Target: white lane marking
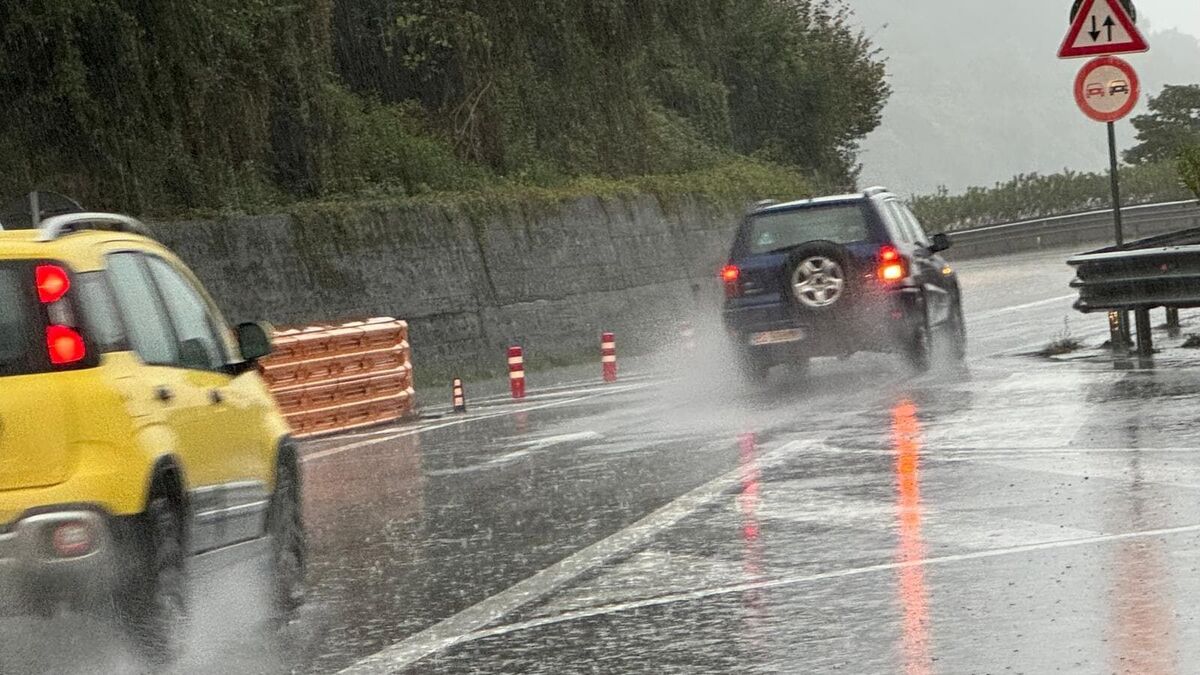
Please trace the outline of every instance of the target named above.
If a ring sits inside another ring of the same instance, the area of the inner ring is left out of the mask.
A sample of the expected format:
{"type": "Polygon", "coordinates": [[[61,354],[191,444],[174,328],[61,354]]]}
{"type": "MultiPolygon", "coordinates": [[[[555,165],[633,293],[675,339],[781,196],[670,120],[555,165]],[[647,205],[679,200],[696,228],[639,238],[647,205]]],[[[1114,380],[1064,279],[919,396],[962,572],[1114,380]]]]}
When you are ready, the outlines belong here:
{"type": "MultiPolygon", "coordinates": [[[[524,400],[531,401],[590,393],[602,390],[618,390],[624,386],[635,384],[639,384],[651,379],[668,379],[668,375],[664,373],[656,375],[649,374],[634,376],[622,377],[619,384],[598,382],[594,383],[577,382],[550,388],[539,389],[528,394],[524,400]]],[[[477,398],[468,398],[468,403],[481,407],[512,402],[511,394],[503,394],[477,398]]],[[[442,406],[442,409],[449,410],[450,408],[442,406]]]]}
{"type": "Polygon", "coordinates": [[[436,470],[426,472],[427,476],[434,477],[452,475],[458,475],[482,471],[515,461],[529,455],[531,451],[525,450],[511,452],[482,463],[459,468],[436,470]]]}
{"type": "Polygon", "coordinates": [[[583,432],[571,433],[563,434],[525,441],[518,444],[518,447],[525,447],[531,450],[539,450],[559,445],[584,441],[599,440],[604,438],[604,436],[594,431],[585,431],[583,432]]]}
{"type": "MultiPolygon", "coordinates": [[[[370,673],[392,673],[471,638],[473,634],[523,606],[548,596],[580,576],[627,552],[641,547],[691,514],[720,499],[740,484],[743,468],[739,467],[700,486],[676,499],[632,525],[572,555],[503,591],[359,662],[340,672],[346,675],[360,675],[370,673]]],[[[791,442],[764,454],[760,459],[760,467],[777,461],[813,443],[791,442]]]]}
{"type": "MultiPolygon", "coordinates": [[[[1019,458],[1024,455],[1036,456],[1041,455],[1055,455],[1126,454],[1130,453],[1147,454],[1200,454],[1200,448],[1193,447],[1129,448],[1047,447],[1000,447],[996,446],[980,447],[951,447],[941,448],[936,452],[926,452],[922,454],[922,460],[937,461],[968,459],[1019,458]]],[[[894,456],[896,450],[888,448],[858,447],[839,447],[828,446],[812,451],[843,455],[870,456],[894,456]]]]}
{"type": "MultiPolygon", "coordinates": [[[[934,566],[1051,550],[1137,539],[1159,537],[1200,532],[1199,524],[1185,526],[1052,541],[903,562],[885,563],[814,574],[790,576],[776,579],[736,584],[607,605],[557,614],[476,631],[452,643],[456,644],[599,616],[686,602],[751,591],[776,588],[921,566],[934,566]]],[[[397,668],[413,662],[394,664],[397,668]]]]}
{"type": "Polygon", "coordinates": [[[590,431],[577,433],[565,434],[519,443],[516,447],[524,447],[525,449],[511,452],[478,464],[461,467],[428,471],[426,475],[433,477],[471,473],[488,470],[523,458],[537,451],[560,445],[576,442],[603,439],[601,434],[590,431]]]}
{"type": "Polygon", "coordinates": [[[981,320],[990,318],[1017,311],[1063,302],[1063,301],[1077,298],[1078,294],[1070,294],[1044,300],[1006,307],[992,311],[976,314],[970,318],[974,320],[981,320]]]}
{"type": "Polygon", "coordinates": [[[389,442],[401,438],[430,432],[442,429],[496,418],[524,412],[528,412],[564,406],[612,394],[637,390],[649,387],[648,383],[640,385],[633,385],[617,389],[608,389],[596,392],[591,395],[528,406],[509,408],[504,410],[481,415],[475,415],[438,423],[403,430],[387,436],[350,443],[307,454],[301,457],[301,462],[311,462],[346,452],[389,442]]]}

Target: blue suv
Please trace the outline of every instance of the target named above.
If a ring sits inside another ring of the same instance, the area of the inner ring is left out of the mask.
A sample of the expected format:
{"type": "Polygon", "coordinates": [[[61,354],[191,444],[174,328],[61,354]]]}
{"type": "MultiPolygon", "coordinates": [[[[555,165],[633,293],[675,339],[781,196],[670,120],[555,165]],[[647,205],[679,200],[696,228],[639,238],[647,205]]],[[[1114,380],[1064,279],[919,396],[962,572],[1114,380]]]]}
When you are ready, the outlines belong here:
{"type": "Polygon", "coordinates": [[[846,356],[859,351],[900,353],[917,373],[928,370],[938,338],[943,338],[950,358],[959,362],[965,357],[966,335],[957,276],[940,254],[951,246],[945,233],[929,237],[907,206],[884,188],[871,188],[862,193],[783,203],[761,203],[748,213],[738,229],[728,264],[722,272],[726,298],[722,314],[743,370],[751,379],[763,379],[774,365],[788,363],[804,366],[811,357],[846,356]]]}

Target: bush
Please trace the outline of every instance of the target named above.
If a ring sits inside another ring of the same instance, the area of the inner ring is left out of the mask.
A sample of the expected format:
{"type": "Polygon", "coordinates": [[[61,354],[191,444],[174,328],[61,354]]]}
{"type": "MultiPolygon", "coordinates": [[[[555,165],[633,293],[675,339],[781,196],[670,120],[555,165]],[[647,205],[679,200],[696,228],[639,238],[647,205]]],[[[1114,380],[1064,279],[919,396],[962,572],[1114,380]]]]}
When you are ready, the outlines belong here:
{"type": "Polygon", "coordinates": [[[334,134],[340,140],[331,150],[326,184],[328,193],[341,194],[360,193],[403,196],[439,191],[478,189],[493,179],[484,168],[459,160],[449,142],[433,133],[423,121],[424,112],[416,105],[383,105],[376,101],[366,100],[335,87],[329,94],[336,112],[334,134]]]}
{"type": "MultiPolygon", "coordinates": [[[[1018,176],[1005,183],[998,183],[991,188],[971,188],[961,195],[950,195],[945,189],[935,195],[914,197],[911,207],[929,229],[950,230],[1107,208],[1111,206],[1111,185],[1108,173],[1083,173],[1067,171],[1059,174],[1048,175],[1032,174],[1018,176]]],[[[1187,199],[1188,193],[1181,182],[1177,166],[1172,162],[1154,163],[1121,168],[1122,200],[1125,205],[1133,205],[1187,199]]]]}
{"type": "Polygon", "coordinates": [[[1181,151],[1178,161],[1178,171],[1185,186],[1200,200],[1200,146],[1194,146],[1181,151]]]}

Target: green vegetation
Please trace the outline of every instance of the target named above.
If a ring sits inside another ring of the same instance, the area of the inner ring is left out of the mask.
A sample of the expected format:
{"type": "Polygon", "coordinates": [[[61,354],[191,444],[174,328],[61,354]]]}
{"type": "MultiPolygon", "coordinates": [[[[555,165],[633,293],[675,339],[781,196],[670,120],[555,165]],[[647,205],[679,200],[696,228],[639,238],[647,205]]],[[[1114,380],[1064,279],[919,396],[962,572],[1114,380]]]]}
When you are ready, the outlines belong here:
{"type": "MultiPolygon", "coordinates": [[[[1111,207],[1111,182],[1108,173],[1066,172],[1050,175],[1020,175],[990,188],[971,188],[961,195],[952,195],[943,189],[934,195],[913,197],[912,206],[925,225],[932,229],[951,230],[1111,207]]],[[[1200,85],[1166,87],[1160,96],[1151,99],[1151,113],[1133,119],[1141,144],[1124,155],[1129,164],[1120,169],[1122,200],[1126,204],[1140,204],[1188,199],[1191,191],[1200,199],[1200,85]]]]}
{"type": "MultiPolygon", "coordinates": [[[[1050,175],[1021,175],[991,188],[971,188],[961,195],[951,195],[944,190],[935,195],[913,197],[912,204],[914,211],[930,230],[950,230],[1107,208],[1111,207],[1111,190],[1108,173],[1066,172],[1050,175]]],[[[1181,183],[1175,162],[1167,162],[1121,168],[1122,202],[1127,205],[1141,204],[1188,199],[1190,195],[1181,183]]]]}
{"type": "Polygon", "coordinates": [[[1182,149],[1179,154],[1178,165],[1178,171],[1185,186],[1200,200],[1200,145],[1182,149]]]}
{"type": "Polygon", "coordinates": [[[544,189],[558,196],[591,189],[710,190],[719,199],[794,190],[795,186],[846,187],[856,179],[856,141],[877,126],[888,93],[881,60],[837,0],[553,0],[535,3],[495,3],[467,0],[200,0],[183,3],[131,3],[120,0],[34,0],[0,6],[0,197],[40,188],[65,192],[90,206],[159,215],[187,210],[258,211],[304,202],[436,197],[449,193],[516,195],[544,189]]]}
{"type": "Polygon", "coordinates": [[[1133,118],[1132,122],[1138,133],[1139,145],[1123,154],[1125,161],[1131,164],[1145,164],[1173,160],[1186,148],[1200,145],[1200,85],[1173,86],[1168,84],[1158,97],[1152,97],[1149,104],[1150,113],[1133,118]]]}
{"type": "Polygon", "coordinates": [[[1069,323],[1064,318],[1064,326],[1061,332],[1056,335],[1052,341],[1035,354],[1046,358],[1066,355],[1083,349],[1085,345],[1071,334],[1069,323]]]}

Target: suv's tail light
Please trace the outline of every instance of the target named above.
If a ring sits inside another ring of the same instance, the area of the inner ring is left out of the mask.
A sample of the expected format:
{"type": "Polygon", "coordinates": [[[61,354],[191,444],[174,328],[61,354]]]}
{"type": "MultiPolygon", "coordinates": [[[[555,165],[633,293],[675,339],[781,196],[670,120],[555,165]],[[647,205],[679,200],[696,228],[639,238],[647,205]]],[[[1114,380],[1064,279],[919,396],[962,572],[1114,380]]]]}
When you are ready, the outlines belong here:
{"type": "Polygon", "coordinates": [[[877,272],[877,278],[882,282],[888,284],[896,283],[908,277],[908,265],[906,260],[895,247],[889,245],[881,248],[879,254],[879,266],[877,272]]]}
{"type": "Polygon", "coordinates": [[[721,271],[721,276],[724,286],[726,298],[733,298],[740,295],[740,284],[741,270],[735,265],[729,264],[721,271]]]}
{"type": "Polygon", "coordinates": [[[82,335],[74,326],[73,313],[65,299],[71,287],[70,276],[64,268],[53,264],[42,264],[35,267],[35,282],[40,302],[46,306],[49,320],[46,330],[46,348],[51,364],[57,366],[68,365],[83,361],[87,356],[86,344],[82,335]]]}

